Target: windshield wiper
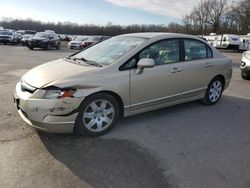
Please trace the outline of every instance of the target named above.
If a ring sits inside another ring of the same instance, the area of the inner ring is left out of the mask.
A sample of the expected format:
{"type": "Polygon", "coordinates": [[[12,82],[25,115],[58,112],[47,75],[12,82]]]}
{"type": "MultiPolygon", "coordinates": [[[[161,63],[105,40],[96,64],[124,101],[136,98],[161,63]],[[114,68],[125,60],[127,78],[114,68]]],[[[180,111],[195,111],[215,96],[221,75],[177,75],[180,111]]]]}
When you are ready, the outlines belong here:
{"type": "Polygon", "coordinates": [[[73,58],[74,62],[76,60],[80,60],[85,62],[86,63],[90,65],[93,65],[98,67],[102,67],[102,65],[94,61],[85,59],[86,58],[80,57],[82,58],[73,58]]]}

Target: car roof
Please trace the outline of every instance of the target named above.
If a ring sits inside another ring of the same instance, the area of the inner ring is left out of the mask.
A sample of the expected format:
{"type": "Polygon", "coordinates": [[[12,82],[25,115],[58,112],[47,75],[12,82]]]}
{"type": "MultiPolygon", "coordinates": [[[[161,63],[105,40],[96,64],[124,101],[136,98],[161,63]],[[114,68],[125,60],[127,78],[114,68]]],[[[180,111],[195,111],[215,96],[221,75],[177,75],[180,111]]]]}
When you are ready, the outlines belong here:
{"type": "Polygon", "coordinates": [[[161,37],[165,38],[172,38],[176,37],[183,38],[181,37],[186,38],[197,38],[199,37],[194,37],[190,35],[175,33],[159,32],[144,32],[140,33],[135,33],[125,34],[121,36],[129,36],[140,37],[151,38],[163,36],[161,37]]]}

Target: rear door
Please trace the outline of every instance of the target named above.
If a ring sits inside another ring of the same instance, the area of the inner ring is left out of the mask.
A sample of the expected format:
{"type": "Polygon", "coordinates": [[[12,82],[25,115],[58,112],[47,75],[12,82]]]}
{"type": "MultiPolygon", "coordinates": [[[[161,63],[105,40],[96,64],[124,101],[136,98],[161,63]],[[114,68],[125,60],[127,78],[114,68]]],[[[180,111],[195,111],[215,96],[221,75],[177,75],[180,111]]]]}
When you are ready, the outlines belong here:
{"type": "Polygon", "coordinates": [[[183,65],[183,88],[182,86],[183,92],[183,97],[187,98],[188,97],[192,97],[200,94],[203,93],[207,86],[211,78],[213,69],[215,65],[215,63],[212,57],[212,51],[209,46],[205,44],[205,43],[198,40],[192,39],[183,39],[185,62],[183,65]]]}

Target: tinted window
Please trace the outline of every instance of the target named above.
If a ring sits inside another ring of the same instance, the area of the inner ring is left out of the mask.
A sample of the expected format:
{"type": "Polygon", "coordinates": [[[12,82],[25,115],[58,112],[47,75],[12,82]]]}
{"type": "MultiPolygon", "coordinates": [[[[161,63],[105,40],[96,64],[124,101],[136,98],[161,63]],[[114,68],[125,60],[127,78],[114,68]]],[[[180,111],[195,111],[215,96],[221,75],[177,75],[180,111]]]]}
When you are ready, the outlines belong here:
{"type": "Polygon", "coordinates": [[[168,64],[171,63],[178,62],[179,60],[179,40],[164,40],[166,41],[161,41],[154,44],[146,48],[142,51],[139,54],[139,59],[145,58],[149,58],[154,59],[156,65],[168,64]]]}
{"type": "Polygon", "coordinates": [[[185,57],[185,61],[196,60],[200,59],[211,58],[212,56],[212,52],[210,48],[205,44],[199,41],[195,40],[186,40],[188,39],[184,40],[185,57]]]}

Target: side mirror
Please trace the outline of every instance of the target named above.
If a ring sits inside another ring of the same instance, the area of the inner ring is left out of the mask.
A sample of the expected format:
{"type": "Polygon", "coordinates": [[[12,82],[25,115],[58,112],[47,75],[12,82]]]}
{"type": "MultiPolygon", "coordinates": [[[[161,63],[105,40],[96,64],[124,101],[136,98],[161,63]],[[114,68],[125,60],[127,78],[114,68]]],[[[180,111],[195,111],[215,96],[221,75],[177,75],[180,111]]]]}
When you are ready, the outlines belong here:
{"type": "Polygon", "coordinates": [[[146,58],[144,58],[140,60],[139,61],[137,64],[137,69],[136,74],[140,74],[142,73],[144,68],[153,68],[155,65],[155,61],[152,59],[146,58]]]}

